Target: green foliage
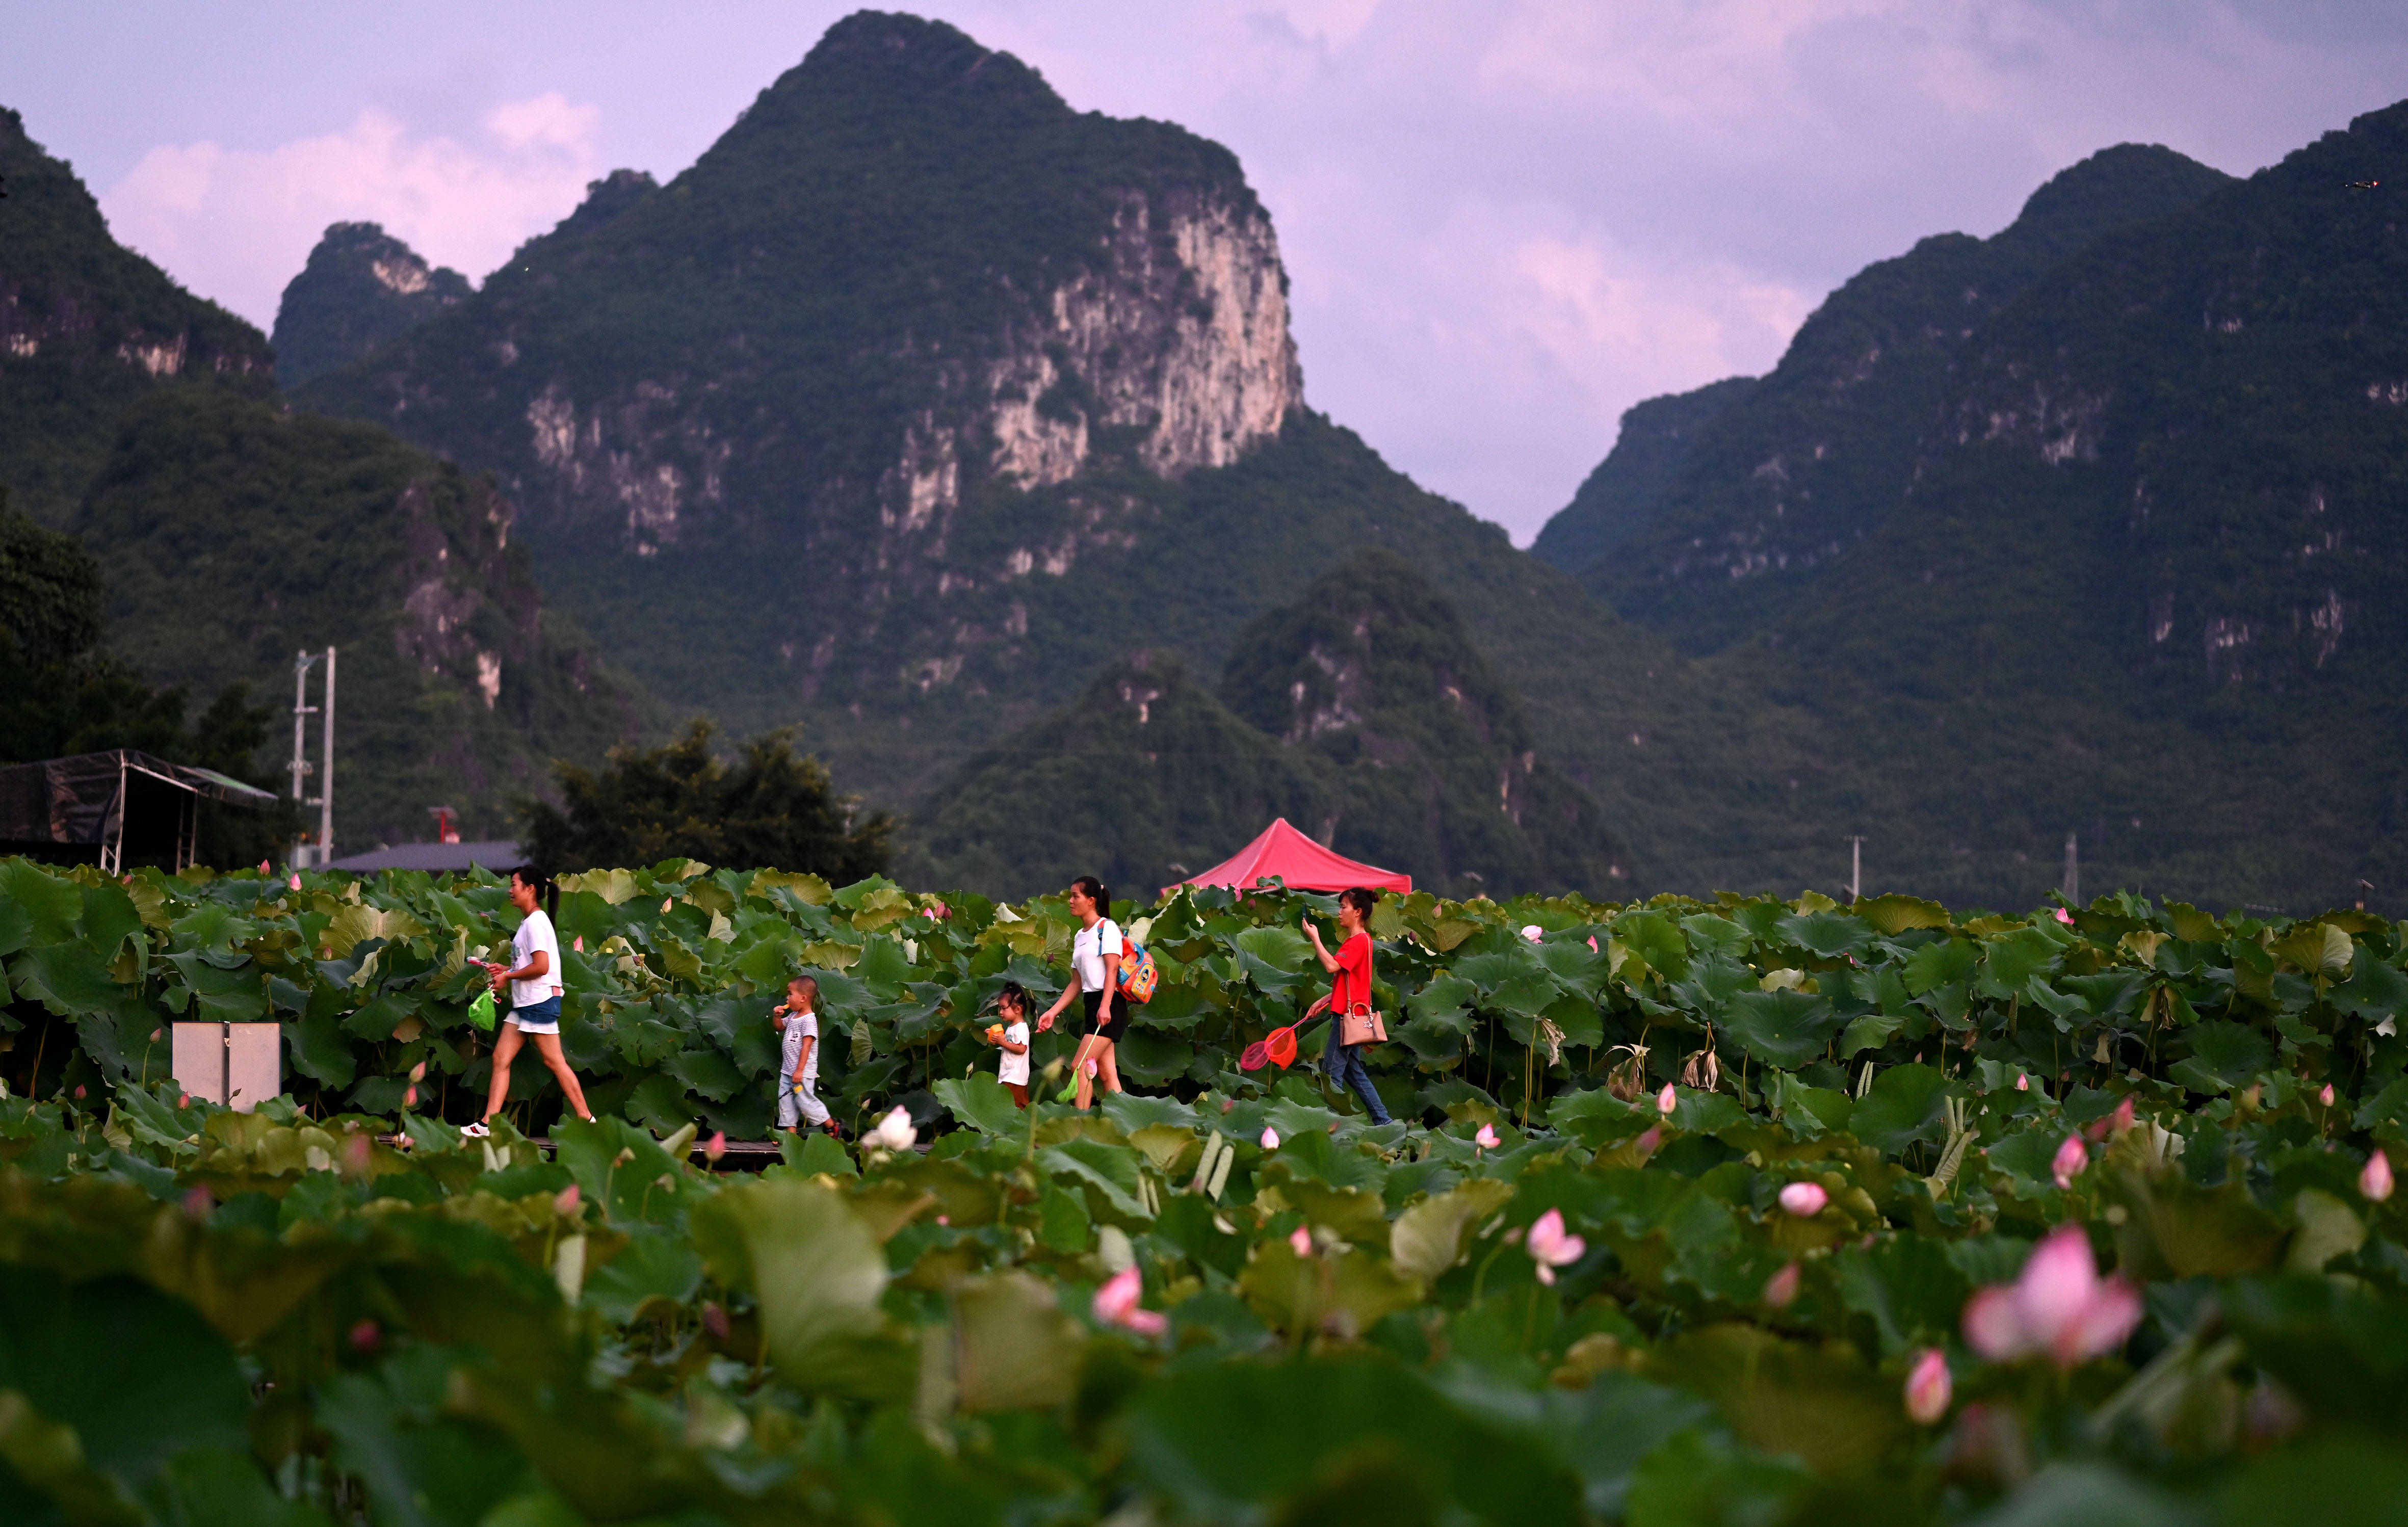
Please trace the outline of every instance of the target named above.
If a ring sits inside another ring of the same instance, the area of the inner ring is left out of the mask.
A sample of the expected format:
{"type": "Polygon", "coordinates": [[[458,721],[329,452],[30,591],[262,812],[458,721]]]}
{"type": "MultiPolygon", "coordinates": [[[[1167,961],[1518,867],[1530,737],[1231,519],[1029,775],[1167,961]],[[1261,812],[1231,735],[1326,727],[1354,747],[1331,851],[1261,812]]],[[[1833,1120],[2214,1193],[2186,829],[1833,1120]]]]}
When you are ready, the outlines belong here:
{"type": "Polygon", "coordinates": [[[19,112],[0,107],[0,174],[8,187],[7,215],[0,223],[0,335],[10,346],[0,380],[0,479],[22,511],[51,528],[63,525],[107,453],[125,409],[159,390],[229,389],[256,396],[269,391],[266,341],[245,321],[182,290],[151,262],[115,243],[95,200],[69,168],[28,136],[19,112]]]}
{"type": "MultiPolygon", "coordinates": [[[[623,1117],[557,1127],[551,1158],[506,1120],[482,1142],[412,1110],[394,1120],[280,1098],[235,1115],[134,1077],[80,1098],[0,1097],[0,1501],[22,1521],[928,1522],[1100,1519],[1540,1521],[2252,1520],[2278,1502],[2362,1520],[2408,1473],[2397,1438],[2408,1358],[2408,1208],[2358,1191],[2368,1149],[2408,1146],[2396,1122],[2352,1124],[2352,1104],[2395,1083],[2408,1051],[2316,984],[2338,938],[2354,971],[2398,966],[2401,931],[2376,919],[2221,923],[2126,899],[2025,924],[1994,917],[1845,940],[1811,904],[1400,903],[1381,930],[1380,979],[1515,1021],[1572,993],[1650,1046],[1771,994],[1851,1014],[1922,949],[1976,949],[1910,1006],[1922,1034],[1881,1049],[1852,1114],[1819,1062],[1681,1091],[1671,1113],[1595,1084],[1607,1058],[1567,1065],[1550,1105],[1523,1121],[1441,1065],[1421,1119],[1376,1128],[1304,1076],[1244,1077],[1226,1055],[1294,992],[1295,918],[1321,898],[1188,895],[1154,909],[1147,928],[1172,990],[1210,987],[1236,1027],[1191,1029],[1215,1065],[1168,1095],[1017,1110],[987,1074],[939,1080],[915,1150],[813,1138],[762,1173],[721,1175],[623,1117]],[[2036,1239],[2061,1226],[2143,1297],[2130,1339],[2056,1367],[1986,1349],[1964,1334],[1976,1291],[2014,1281],[2036,1239]],[[2258,1071],[2202,1106],[2149,1052],[2229,1027],[2259,1036],[2258,1071]],[[1980,991],[1992,971],[2092,993],[2071,1019],[1980,991]],[[1909,1374],[1936,1360],[1953,1381],[1925,1420],[1910,1412],[1909,1374]],[[2068,1187],[2052,1161],[2071,1133],[2094,1143],[2068,1187]],[[1724,964],[1815,982],[1729,989],[1724,964]],[[1134,1315],[1095,1297],[1120,1273],[1137,1281],[1134,1315]],[[2073,1059],[2014,1085],[2035,1046],[2073,1059]],[[2055,977],[2036,975],[2022,933],[2044,935],[2055,977]],[[1826,1202],[1801,1215],[1782,1190],[1811,1180],[1826,1202]]],[[[573,1052],[638,1019],[714,1048],[760,1021],[743,968],[818,961],[830,1033],[870,1024],[876,1052],[979,1018],[982,992],[1060,958],[1066,913],[676,863],[578,876],[563,897],[573,1052]]],[[[128,1019],[214,971],[337,1004],[401,1002],[422,1035],[380,1064],[451,1054],[454,955],[499,935],[509,915],[489,878],[136,879],[130,888],[0,861],[0,938],[20,1006],[115,1000],[128,1019]],[[41,970],[130,947],[79,996],[41,970]]]]}
{"type": "MultiPolygon", "coordinates": [[[[268,708],[250,704],[249,686],[238,680],[225,687],[201,715],[187,724],[188,692],[181,686],[162,690],[146,683],[122,661],[102,647],[102,592],[97,564],[71,536],[44,528],[9,507],[6,490],[0,490],[0,763],[28,762],[118,748],[135,748],[170,761],[198,765],[256,783],[268,778],[259,755],[267,738],[268,708]]],[[[198,852],[208,863],[241,863],[265,856],[290,837],[289,821],[282,812],[204,806],[199,819],[198,852]]]]}
{"type": "Polygon", "coordinates": [[[505,836],[504,787],[537,788],[548,755],[592,757],[634,729],[631,701],[567,634],[542,621],[526,549],[509,540],[510,508],[492,488],[370,426],[295,415],[230,395],[184,390],[136,407],[73,524],[107,578],[114,645],[131,665],[162,680],[197,685],[246,675],[288,682],[296,649],[339,648],[336,727],[338,850],[423,837],[428,805],[452,804],[470,835],[505,836]],[[464,776],[494,781],[490,794],[453,799],[464,776]]]}
{"type": "Polygon", "coordinates": [[[527,803],[524,842],[531,859],[557,870],[677,859],[703,860],[741,869],[776,868],[823,875],[850,883],[885,869],[893,821],[882,812],[854,822],[852,799],[838,796],[825,768],[813,757],[793,753],[791,731],[774,732],[744,743],[732,768],[711,752],[711,724],[696,721],[676,742],[650,750],[614,749],[600,771],[557,763],[553,772],[563,806],[538,800],[527,803]]]}

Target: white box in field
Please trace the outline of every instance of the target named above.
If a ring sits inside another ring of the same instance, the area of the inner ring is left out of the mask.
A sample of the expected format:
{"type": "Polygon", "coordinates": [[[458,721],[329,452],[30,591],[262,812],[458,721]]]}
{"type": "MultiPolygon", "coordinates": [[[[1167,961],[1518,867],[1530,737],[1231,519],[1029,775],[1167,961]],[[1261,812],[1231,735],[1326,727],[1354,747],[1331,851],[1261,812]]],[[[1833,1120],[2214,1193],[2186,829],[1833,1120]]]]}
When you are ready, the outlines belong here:
{"type": "Polygon", "coordinates": [[[281,1039],[280,1024],[269,1022],[228,1022],[178,1021],[172,1025],[172,1064],[176,1082],[190,1096],[247,1112],[281,1092],[281,1039]]]}

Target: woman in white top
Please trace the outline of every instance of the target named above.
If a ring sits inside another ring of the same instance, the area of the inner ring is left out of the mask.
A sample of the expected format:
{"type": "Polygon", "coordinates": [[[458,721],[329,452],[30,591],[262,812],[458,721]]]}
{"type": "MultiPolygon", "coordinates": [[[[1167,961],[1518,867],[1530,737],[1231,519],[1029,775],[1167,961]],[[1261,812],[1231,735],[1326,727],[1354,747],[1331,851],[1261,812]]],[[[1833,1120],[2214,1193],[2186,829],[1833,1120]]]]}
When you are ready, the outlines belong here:
{"type": "Polygon", "coordinates": [[[1084,1111],[1092,1105],[1095,1081],[1088,1074],[1088,1062],[1096,1062],[1105,1092],[1120,1092],[1115,1047],[1125,1033],[1129,1017],[1118,979],[1124,944],[1119,927],[1104,915],[1110,905],[1108,891],[1097,878],[1088,875],[1074,881],[1068,897],[1070,909],[1081,920],[1082,930],[1073,940],[1073,963],[1076,978],[1037,1023],[1039,1031],[1050,1030],[1056,1015],[1068,1006],[1075,992],[1083,1000],[1087,1026],[1073,1061],[1077,1107],[1084,1111]]]}
{"type": "Polygon", "coordinates": [[[559,941],[546,905],[557,906],[557,887],[547,874],[531,865],[513,870],[509,895],[523,916],[513,939],[514,966],[492,971],[491,980],[497,993],[509,983],[511,1006],[495,1046],[488,1103],[482,1119],[463,1130],[468,1137],[483,1137],[490,1133],[488,1121],[504,1106],[509,1087],[511,1063],[528,1035],[533,1037],[540,1057],[558,1080],[574,1115],[590,1122],[593,1119],[580,1086],[563,1051],[559,1033],[564,988],[559,941]]]}

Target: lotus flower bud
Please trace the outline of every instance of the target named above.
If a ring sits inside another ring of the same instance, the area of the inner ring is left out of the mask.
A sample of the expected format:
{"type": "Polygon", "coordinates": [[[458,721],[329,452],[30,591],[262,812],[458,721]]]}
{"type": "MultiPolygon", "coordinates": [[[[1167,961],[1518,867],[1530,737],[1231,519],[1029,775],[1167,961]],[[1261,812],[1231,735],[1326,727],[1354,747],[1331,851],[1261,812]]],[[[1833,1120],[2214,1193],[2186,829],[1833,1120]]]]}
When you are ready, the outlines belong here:
{"type": "Polygon", "coordinates": [[[1100,1323],[1114,1324],[1142,1336],[1159,1336],[1168,1331],[1168,1318],[1159,1312],[1145,1310],[1138,1305],[1141,1294],[1141,1274],[1137,1267],[1131,1266],[1115,1275],[1097,1291],[1091,1305],[1094,1317],[1100,1323]]]}
{"type": "Polygon", "coordinates": [[[403,1100],[404,1107],[414,1107],[417,1101],[417,1089],[414,1085],[406,1089],[403,1100]]]}
{"type": "Polygon", "coordinates": [[[1766,1280],[1761,1292],[1761,1300],[1767,1306],[1777,1309],[1785,1308],[1795,1301],[1799,1293],[1802,1276],[1799,1263],[1792,1262],[1785,1264],[1766,1280]]]}
{"type": "Polygon", "coordinates": [[[377,1321],[371,1319],[362,1319],[351,1327],[348,1337],[350,1344],[356,1352],[371,1353],[380,1347],[381,1339],[380,1329],[377,1321]]]}
{"type": "Polygon", "coordinates": [[[289,884],[291,889],[296,891],[302,889],[302,883],[301,877],[296,873],[291,876],[289,884]]]}
{"type": "Polygon", "coordinates": [[[1801,1180],[1789,1183],[1779,1192],[1779,1203],[1787,1213],[1799,1218],[1811,1218],[1819,1214],[1828,1204],[1828,1193],[1818,1182],[1801,1180]]]}
{"type": "Polygon", "coordinates": [[[870,1133],[871,1143],[897,1151],[911,1149],[917,1143],[918,1132],[906,1109],[898,1106],[889,1111],[870,1133]]]}
{"type": "Polygon", "coordinates": [[[2335,1092],[2333,1087],[2329,1081],[2321,1090],[2319,1096],[2320,1105],[2328,1108],[2331,1107],[2335,1101],[2335,1092]]]}
{"type": "Polygon", "coordinates": [[[2016,1090],[2020,1092],[2029,1092],[2029,1087],[2028,1073],[2019,1073],[2015,1084],[2016,1090]]]}
{"type": "Polygon", "coordinates": [[[2086,1147],[2079,1135],[2070,1135],[2060,1146],[2052,1163],[2052,1171],[2059,1189],[2070,1189],[2072,1177],[2086,1171],[2088,1160],[2086,1147]]]}
{"type": "Polygon", "coordinates": [[[1543,935],[1543,930],[1540,925],[1532,924],[1522,927],[1521,934],[1526,939],[1535,943],[1542,940],[1543,935]]]}
{"type": "Polygon", "coordinates": [[[75,1088],[73,1095],[76,1100],[80,1101],[86,1097],[87,1090],[84,1084],[79,1084],[75,1088]]]}
{"type": "Polygon", "coordinates": [[[704,1147],[704,1152],[707,1161],[715,1163],[723,1158],[726,1152],[726,1140],[724,1131],[716,1131],[704,1147]]]}
{"type": "Polygon", "coordinates": [[[187,1217],[197,1222],[206,1222],[213,1211],[215,1200],[207,1186],[196,1186],[187,1191],[182,1199],[182,1207],[187,1217]]]}
{"type": "Polygon", "coordinates": [[[1947,1414],[1953,1396],[1953,1380],[1944,1354],[1937,1349],[1928,1349],[1918,1358],[1910,1371],[1904,1388],[1905,1407],[1911,1419],[1918,1424],[1928,1426],[1935,1424],[1947,1414]]]}
{"type": "Polygon", "coordinates": [[[409,1080],[414,1083],[423,1080],[426,1069],[425,1063],[422,1061],[413,1066],[408,1074],[409,1080]]]}
{"type": "Polygon", "coordinates": [[[1660,1115],[1669,1117],[1677,1108],[1678,1101],[1673,1085],[1668,1081],[1656,1096],[1656,1106],[1660,1115]]]}
{"type": "Polygon", "coordinates": [[[1484,1149],[1498,1149],[1501,1142],[1490,1123],[1483,1122],[1474,1137],[1475,1145],[1484,1149]]]}
{"type": "Polygon", "coordinates": [[[1650,1155],[1660,1147],[1662,1140],[1662,1131],[1660,1126],[1652,1126],[1638,1136],[1634,1143],[1639,1151],[1643,1155],[1650,1155]]]}
{"type": "Polygon", "coordinates": [[[581,935],[578,935],[573,940],[572,947],[575,951],[580,953],[584,953],[584,944],[581,935]]]}
{"type": "Polygon", "coordinates": [[[714,1340],[724,1342],[729,1337],[731,1327],[726,1309],[716,1302],[706,1302],[701,1312],[701,1322],[704,1328],[714,1340]]]}
{"type": "Polygon", "coordinates": [[[2055,915],[2057,920],[2066,925],[2070,926],[2073,924],[2074,920],[2071,913],[2066,908],[2060,907],[2056,910],[2055,915]]]}
{"type": "Polygon", "coordinates": [[[564,1218],[574,1218],[579,1215],[581,1205],[581,1195],[579,1184],[571,1183],[555,1195],[552,1206],[556,1214],[564,1218]]]}
{"type": "Polygon", "coordinates": [[[2371,1202],[2385,1202],[2391,1196],[2394,1186],[2394,1174],[2386,1150],[2378,1145],[2372,1152],[2358,1178],[2358,1187],[2362,1196],[2371,1202]]]}
{"type": "MultiPolygon", "coordinates": [[[[182,1093],[179,1095],[178,1106],[179,1109],[189,1108],[191,1105],[191,1099],[189,1093],[182,1093]]],[[[81,1092],[79,1091],[79,1097],[81,1092]]]]}
{"type": "Polygon", "coordinates": [[[154,1028],[150,1036],[150,1042],[156,1043],[163,1037],[164,1030],[159,1028],[154,1028]]]}
{"type": "Polygon", "coordinates": [[[1300,1257],[1312,1256],[1313,1249],[1313,1242],[1309,1229],[1300,1225],[1289,1235],[1289,1243],[1297,1255],[1300,1257]]]}
{"type": "Polygon", "coordinates": [[[1259,1142],[1262,1149],[1267,1151],[1275,1151],[1280,1148],[1281,1138],[1276,1130],[1267,1125],[1261,1133],[1259,1142]]]}
{"type": "Polygon", "coordinates": [[[2133,1128],[2136,1122],[2136,1115],[2133,1100],[2128,1095],[2121,1100],[2110,1121],[2110,1134],[2118,1135],[2133,1128]]]}

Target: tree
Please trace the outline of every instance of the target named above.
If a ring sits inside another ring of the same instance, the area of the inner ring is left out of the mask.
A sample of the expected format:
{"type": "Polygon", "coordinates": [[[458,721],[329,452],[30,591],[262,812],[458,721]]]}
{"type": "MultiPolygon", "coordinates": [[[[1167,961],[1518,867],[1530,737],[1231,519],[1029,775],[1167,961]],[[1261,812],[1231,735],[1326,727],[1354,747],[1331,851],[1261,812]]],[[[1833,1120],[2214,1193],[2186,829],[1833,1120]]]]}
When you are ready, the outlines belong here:
{"type": "Polygon", "coordinates": [[[855,797],[838,795],[827,769],[814,757],[794,753],[792,729],[778,729],[741,744],[732,767],[712,752],[713,724],[696,720],[678,740],[656,749],[614,749],[600,772],[560,762],[552,767],[566,807],[538,800],[523,803],[528,857],[556,871],[652,864],[670,858],[692,858],[718,866],[817,872],[840,885],[882,872],[887,864],[894,820],[883,811],[855,822],[855,797]]]}
{"type": "MultiPolygon", "coordinates": [[[[271,708],[251,704],[248,683],[229,684],[189,727],[185,717],[192,697],[183,687],[155,688],[103,646],[103,582],[95,561],[72,536],[47,529],[9,507],[0,490],[0,763],[26,762],[127,747],[265,785],[255,755],[267,739],[271,708]]],[[[198,849],[201,862],[226,866],[273,856],[293,835],[290,809],[209,808],[201,812],[198,849]]]]}

